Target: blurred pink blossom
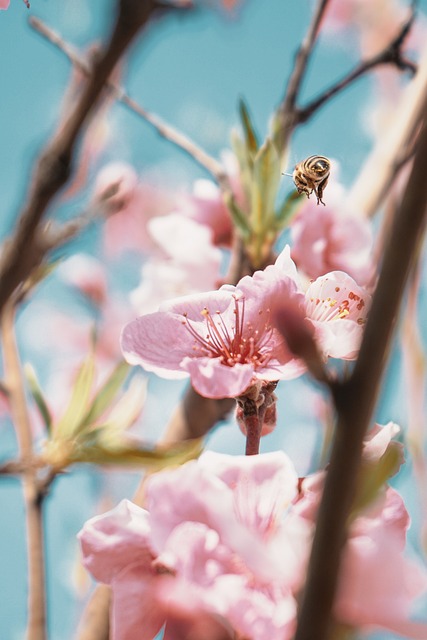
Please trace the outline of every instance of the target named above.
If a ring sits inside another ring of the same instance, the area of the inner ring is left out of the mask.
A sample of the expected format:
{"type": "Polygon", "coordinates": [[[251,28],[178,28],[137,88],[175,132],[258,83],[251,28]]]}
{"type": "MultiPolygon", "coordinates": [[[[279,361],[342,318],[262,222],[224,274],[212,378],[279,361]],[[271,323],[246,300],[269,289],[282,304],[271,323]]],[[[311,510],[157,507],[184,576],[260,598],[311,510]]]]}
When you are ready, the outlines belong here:
{"type": "Polygon", "coordinates": [[[80,253],[72,256],[65,261],[59,266],[58,273],[65,283],[76,288],[85,296],[97,307],[107,302],[107,278],[105,269],[101,262],[87,254],[80,253]]]}
{"type": "Polygon", "coordinates": [[[178,213],[172,213],[165,216],[154,218],[148,222],[148,230],[157,244],[160,250],[156,256],[152,257],[145,262],[141,270],[141,284],[131,292],[131,301],[138,314],[149,313],[157,310],[160,304],[166,300],[176,297],[213,289],[217,286],[220,273],[221,254],[220,250],[212,245],[210,228],[196,222],[189,218],[178,213]]]}
{"type": "Polygon", "coordinates": [[[340,0],[331,0],[326,15],[325,25],[336,33],[337,29],[346,27],[356,29],[360,40],[360,50],[367,56],[374,55],[384,48],[393,38],[397,36],[401,27],[408,15],[407,5],[397,0],[348,0],[344,2],[340,0]]]}
{"type": "Polygon", "coordinates": [[[107,253],[110,257],[120,255],[123,251],[132,250],[140,252],[145,252],[153,247],[151,236],[147,232],[147,223],[150,218],[165,214],[171,211],[174,205],[174,198],[167,190],[139,180],[133,168],[125,163],[112,163],[104,167],[97,177],[92,197],[93,203],[107,207],[107,211],[114,214],[107,217],[104,230],[104,245],[107,253]]]}
{"type": "Polygon", "coordinates": [[[5,10],[9,7],[10,1],[11,0],[0,0],[0,10],[5,10]]]}
{"type": "MultiPolygon", "coordinates": [[[[409,621],[413,601],[427,590],[427,571],[403,555],[410,520],[402,498],[396,491],[385,485],[369,505],[353,519],[344,551],[334,610],[337,620],[347,625],[366,630],[384,628],[407,637],[422,640],[427,637],[427,624],[409,621]]],[[[300,497],[293,506],[295,513],[314,523],[323,488],[325,473],[319,472],[302,480],[300,497]]],[[[365,442],[363,457],[364,461],[372,464],[378,462],[400,429],[392,422],[384,426],[375,425],[365,442]]]]}
{"type": "Polygon", "coordinates": [[[224,202],[220,189],[214,182],[204,179],[195,180],[192,193],[181,196],[178,202],[178,210],[192,219],[199,223],[207,226],[212,230],[213,238],[213,243],[219,246],[229,246],[231,242],[233,228],[229,212],[224,202]]]}
{"type": "Polygon", "coordinates": [[[371,226],[368,221],[349,209],[343,190],[336,188],[331,190],[327,205],[323,207],[318,207],[311,200],[307,200],[301,208],[291,227],[291,233],[292,245],[291,254],[297,265],[309,278],[316,278],[330,271],[340,270],[346,272],[361,285],[368,284],[373,274],[372,254],[373,236],[371,226]]]}
{"type": "Polygon", "coordinates": [[[193,617],[204,617],[208,630],[221,621],[224,634],[229,626],[241,637],[257,640],[285,640],[292,637],[295,625],[296,603],[292,592],[301,581],[301,569],[306,561],[307,543],[312,527],[298,517],[283,517],[297,490],[297,474],[285,453],[278,452],[255,456],[228,456],[209,452],[177,469],[156,474],[147,480],[147,512],[126,500],[107,514],[90,519],[79,534],[85,565],[95,578],[113,586],[113,640],[152,639],[165,622],[167,635],[171,609],[189,613],[189,601],[193,617]]]}
{"type": "Polygon", "coordinates": [[[403,555],[410,519],[400,495],[389,486],[384,496],[367,513],[357,518],[352,526],[344,555],[335,608],[337,618],[355,627],[374,628],[385,628],[409,638],[425,639],[427,635],[427,624],[412,622],[409,618],[414,600],[427,590],[427,573],[423,568],[403,555]]]}
{"type": "MultiPolygon", "coordinates": [[[[233,231],[233,225],[229,211],[225,203],[220,189],[214,182],[204,179],[195,180],[192,193],[181,197],[178,201],[178,211],[211,229],[213,234],[213,244],[220,246],[231,246],[233,231]]],[[[247,204],[240,176],[240,168],[236,157],[230,150],[226,150],[220,155],[227,174],[234,197],[242,210],[247,210],[247,204]]]]}

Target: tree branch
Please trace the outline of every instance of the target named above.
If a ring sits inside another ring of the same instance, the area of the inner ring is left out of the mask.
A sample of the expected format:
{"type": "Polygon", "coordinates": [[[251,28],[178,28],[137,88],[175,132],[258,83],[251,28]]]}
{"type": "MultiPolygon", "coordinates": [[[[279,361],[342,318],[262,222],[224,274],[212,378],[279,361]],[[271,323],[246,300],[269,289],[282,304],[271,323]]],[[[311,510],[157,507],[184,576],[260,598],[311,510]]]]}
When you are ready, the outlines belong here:
{"type": "MultiPolygon", "coordinates": [[[[157,132],[161,136],[179,148],[187,154],[196,162],[210,173],[222,188],[229,190],[229,184],[226,172],[221,163],[211,156],[187,136],[163,120],[158,116],[147,110],[129,96],[123,88],[113,80],[109,80],[106,85],[117,101],[121,103],[153,127],[157,132]]],[[[91,66],[78,52],[75,48],[70,45],[58,34],[40,20],[33,17],[29,22],[34,29],[65,54],[72,64],[78,68],[81,72],[87,75],[91,74],[91,66]]]]}
{"type": "Polygon", "coordinates": [[[104,52],[95,63],[87,84],[68,118],[62,122],[42,153],[36,165],[26,203],[19,217],[18,224],[13,235],[5,245],[0,265],[0,314],[9,297],[20,283],[25,279],[40,259],[40,253],[37,248],[39,226],[48,206],[72,173],[76,143],[85,124],[92,114],[105,84],[119,59],[139,31],[147,22],[156,5],[154,1],[141,2],[137,0],[120,0],[117,18],[110,38],[104,52]]]}
{"type": "Polygon", "coordinates": [[[275,140],[278,148],[281,153],[286,148],[291,134],[296,124],[295,118],[296,114],[296,105],[302,84],[308,65],[318,34],[320,25],[328,4],[328,0],[318,0],[313,16],[306,35],[296,55],[293,70],[289,79],[284,97],[276,112],[276,130],[274,133],[275,140]]]}
{"type": "MultiPolygon", "coordinates": [[[[42,510],[44,493],[40,489],[37,477],[37,468],[29,465],[23,471],[22,477],[26,514],[28,565],[28,603],[27,640],[46,640],[46,607],[45,584],[43,518],[42,510]]],[[[8,303],[5,307],[1,319],[1,329],[3,344],[3,352],[5,373],[12,418],[17,436],[21,460],[30,460],[33,455],[32,432],[27,409],[24,385],[15,339],[14,330],[15,311],[13,303],[8,303]]]]}
{"type": "Polygon", "coordinates": [[[410,176],[387,243],[377,287],[368,319],[359,355],[353,373],[348,380],[335,388],[334,396],[337,414],[337,421],[330,462],[319,512],[306,586],[299,614],[299,621],[295,640],[327,640],[330,629],[333,604],[339,570],[341,553],[346,537],[346,525],[356,488],[356,476],[360,464],[363,440],[372,418],[406,281],[413,264],[425,225],[425,217],[427,205],[427,182],[425,178],[425,168],[427,161],[427,94],[423,96],[423,127],[410,176]]]}
{"type": "Polygon", "coordinates": [[[409,71],[414,75],[417,69],[417,65],[404,56],[401,49],[406,38],[414,22],[416,15],[414,3],[411,9],[411,15],[401,29],[395,39],[380,52],[376,55],[365,61],[361,61],[354,69],[308,104],[304,107],[296,109],[296,118],[297,124],[304,123],[321,107],[329,100],[362,76],[378,66],[387,64],[392,65],[403,71],[409,71]]]}
{"type": "Polygon", "coordinates": [[[364,162],[362,170],[354,183],[348,195],[353,207],[366,217],[371,217],[377,209],[382,198],[388,191],[402,165],[402,158],[408,159],[408,149],[412,152],[412,148],[424,114],[424,102],[427,89],[427,45],[422,53],[417,72],[413,80],[406,88],[395,110],[395,118],[388,131],[380,137],[368,159],[364,162]]]}

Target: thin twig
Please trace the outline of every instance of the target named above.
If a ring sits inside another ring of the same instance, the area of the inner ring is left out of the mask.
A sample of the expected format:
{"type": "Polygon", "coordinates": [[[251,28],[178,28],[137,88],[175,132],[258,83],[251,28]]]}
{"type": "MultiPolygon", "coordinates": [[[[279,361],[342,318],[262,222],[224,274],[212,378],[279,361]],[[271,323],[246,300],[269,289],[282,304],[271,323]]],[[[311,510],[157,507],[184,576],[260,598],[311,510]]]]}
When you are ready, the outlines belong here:
{"type": "Polygon", "coordinates": [[[103,218],[107,215],[102,207],[92,207],[82,212],[74,217],[70,220],[61,224],[57,224],[49,221],[42,230],[40,242],[40,252],[44,255],[51,251],[60,247],[69,242],[81,234],[87,227],[96,222],[97,218],[103,218]]]}
{"type": "Polygon", "coordinates": [[[119,10],[111,36],[103,54],[99,56],[93,67],[93,71],[75,106],[59,126],[57,131],[48,143],[37,162],[25,205],[21,212],[15,232],[5,245],[0,265],[0,313],[11,294],[28,275],[40,259],[40,253],[37,246],[39,225],[50,203],[72,173],[76,145],[81,133],[89,118],[93,114],[96,104],[109,77],[121,56],[140,30],[147,22],[151,14],[156,8],[154,0],[143,2],[136,0],[118,0],[119,10]]]}
{"type": "Polygon", "coordinates": [[[320,25],[328,4],[328,0],[318,0],[313,16],[306,35],[296,55],[293,70],[289,79],[284,97],[276,112],[276,124],[275,139],[278,149],[282,152],[286,147],[291,133],[295,126],[296,106],[299,94],[306,72],[310,58],[312,52],[318,35],[320,25]]]}
{"type": "MultiPolygon", "coordinates": [[[[23,472],[22,478],[26,511],[27,542],[28,556],[28,605],[27,640],[46,640],[46,608],[44,554],[43,518],[42,510],[43,502],[43,495],[40,490],[35,469],[29,466],[23,472]]],[[[9,303],[4,308],[1,320],[1,330],[3,343],[4,365],[12,417],[15,427],[19,446],[21,459],[31,459],[33,454],[32,433],[26,402],[23,378],[14,333],[15,308],[13,304],[9,303]]]]}
{"type": "MultiPolygon", "coordinates": [[[[212,175],[222,188],[229,190],[229,184],[226,172],[222,164],[211,156],[187,136],[159,117],[141,106],[138,102],[131,98],[124,88],[112,80],[108,80],[107,86],[117,101],[122,103],[131,111],[136,114],[153,127],[157,132],[161,136],[182,150],[212,175]]],[[[77,50],[68,43],[56,32],[38,18],[33,17],[29,19],[30,26],[66,55],[70,62],[84,74],[91,75],[91,65],[81,56],[77,50]]]]}
{"type": "Polygon", "coordinates": [[[331,615],[339,570],[341,553],[346,537],[346,525],[356,488],[356,479],[361,459],[363,439],[371,421],[377,398],[406,281],[413,264],[424,230],[427,205],[427,182],[425,178],[425,168],[427,161],[427,98],[425,93],[423,107],[423,127],[412,169],[401,204],[397,210],[392,230],[386,247],[378,283],[373,299],[358,359],[353,372],[348,381],[336,386],[334,396],[337,414],[337,421],[330,462],[319,512],[306,586],[299,614],[299,621],[295,640],[327,640],[331,626],[331,615]]]}
{"type": "Polygon", "coordinates": [[[297,109],[296,120],[298,124],[306,122],[321,107],[328,101],[359,78],[378,66],[385,65],[393,65],[403,71],[409,71],[414,75],[417,69],[417,65],[403,55],[401,50],[404,42],[414,22],[416,14],[414,5],[413,4],[410,16],[400,30],[395,39],[391,42],[380,52],[366,61],[361,61],[354,69],[308,104],[304,107],[297,109]]]}

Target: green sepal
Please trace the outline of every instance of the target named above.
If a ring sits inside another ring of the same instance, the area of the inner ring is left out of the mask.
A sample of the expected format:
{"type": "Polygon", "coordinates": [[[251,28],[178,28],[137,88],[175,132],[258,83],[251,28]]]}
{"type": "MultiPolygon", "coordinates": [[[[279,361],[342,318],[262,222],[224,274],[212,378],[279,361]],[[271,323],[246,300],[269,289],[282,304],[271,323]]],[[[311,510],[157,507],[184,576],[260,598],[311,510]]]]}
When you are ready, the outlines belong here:
{"type": "Polygon", "coordinates": [[[239,101],[239,113],[242,126],[247,149],[250,153],[255,154],[259,148],[258,138],[254,127],[246,104],[242,97],[239,101]]]}
{"type": "Polygon", "coordinates": [[[30,392],[40,413],[48,435],[50,436],[52,431],[52,417],[41,388],[34,369],[30,363],[26,363],[24,366],[24,372],[30,392]]]}
{"type": "Polygon", "coordinates": [[[294,190],[286,196],[282,204],[275,213],[275,227],[277,231],[281,231],[290,224],[294,216],[297,212],[305,196],[304,194],[301,194],[294,190]]]}
{"type": "Polygon", "coordinates": [[[64,414],[57,424],[55,431],[55,438],[68,439],[74,437],[79,431],[84,418],[88,411],[90,396],[94,379],[95,368],[94,355],[92,351],[80,368],[76,379],[68,406],[64,414]]]}
{"type": "Polygon", "coordinates": [[[111,465],[129,467],[141,467],[153,470],[159,470],[166,467],[177,466],[181,465],[188,461],[199,457],[203,449],[202,439],[194,439],[175,445],[167,447],[158,447],[150,449],[128,446],[107,447],[100,444],[90,445],[75,446],[69,456],[69,464],[78,463],[89,463],[103,465],[111,465]]]}
{"type": "Polygon", "coordinates": [[[251,200],[252,205],[251,210],[252,226],[255,233],[259,233],[269,228],[274,212],[274,207],[280,181],[280,162],[278,154],[274,145],[270,138],[267,138],[256,154],[254,162],[253,178],[251,200]]]}
{"type": "Polygon", "coordinates": [[[231,192],[227,192],[224,196],[224,200],[230,212],[231,217],[233,221],[234,226],[238,229],[242,237],[247,240],[251,237],[252,231],[248,218],[246,213],[240,209],[235,200],[233,195],[231,192]]]}
{"type": "Polygon", "coordinates": [[[115,368],[102,386],[96,394],[89,409],[83,419],[80,426],[82,428],[95,422],[109,407],[112,401],[122,386],[129,372],[130,365],[124,361],[121,361],[115,368]]]}
{"type": "Polygon", "coordinates": [[[253,157],[251,153],[249,153],[246,145],[236,129],[231,130],[231,145],[238,162],[239,166],[240,177],[241,185],[243,189],[246,201],[250,203],[251,192],[253,177],[253,157]]]}

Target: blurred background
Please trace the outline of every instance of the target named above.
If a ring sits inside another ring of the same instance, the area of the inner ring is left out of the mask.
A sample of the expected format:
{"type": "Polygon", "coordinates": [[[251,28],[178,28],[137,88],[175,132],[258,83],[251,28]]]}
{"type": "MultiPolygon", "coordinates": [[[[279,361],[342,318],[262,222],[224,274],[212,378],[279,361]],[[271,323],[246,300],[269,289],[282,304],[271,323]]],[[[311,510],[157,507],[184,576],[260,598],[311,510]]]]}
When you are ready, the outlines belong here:
{"type": "MultiPolygon", "coordinates": [[[[243,0],[230,9],[215,1],[197,3],[197,11],[167,16],[149,26],[138,39],[120,69],[120,80],[132,97],[194,139],[215,158],[230,148],[230,132],[238,123],[238,100],[244,98],[261,137],[265,137],[272,112],[283,96],[296,51],[308,25],[313,5],[309,0],[296,2],[243,0]]],[[[112,22],[114,3],[109,0],[76,0],[58,3],[53,0],[33,0],[29,12],[21,0],[12,0],[8,11],[0,11],[0,182],[1,203],[0,232],[3,239],[10,233],[25,200],[35,158],[55,127],[66,100],[72,69],[66,57],[28,25],[30,14],[39,18],[83,52],[104,39],[112,22]]],[[[71,640],[92,585],[79,563],[79,551],[75,536],[87,518],[114,505],[120,498],[132,495],[140,474],[80,466],[58,478],[46,503],[46,548],[50,638],[57,640],[71,640]]],[[[49,216],[66,221],[82,211],[90,200],[99,171],[110,162],[125,162],[132,166],[140,178],[168,194],[189,193],[195,180],[210,177],[190,158],[161,137],[141,119],[113,101],[100,116],[84,177],[50,207],[49,216]]],[[[95,311],[58,272],[45,280],[21,311],[18,321],[18,338],[23,362],[31,362],[52,405],[61,407],[61,399],[67,397],[70,372],[83,357],[95,311]]],[[[367,75],[325,106],[307,125],[299,128],[291,143],[288,172],[300,158],[319,153],[334,159],[339,167],[339,181],[348,188],[362,166],[378,132],[375,113],[378,98],[374,80],[367,75]]],[[[0,483],[2,514],[0,533],[0,639],[17,640],[23,638],[26,620],[26,555],[23,502],[19,480],[2,476],[0,483]]],[[[292,458],[301,476],[318,467],[319,419],[323,407],[321,392],[304,378],[287,383],[279,395],[279,426],[261,442],[263,452],[283,448],[292,458]]],[[[92,225],[78,238],[58,252],[59,259],[81,252],[99,260],[106,270],[111,312],[104,320],[117,353],[121,317],[133,317],[128,295],[138,285],[145,252],[130,251],[119,258],[106,251],[101,225],[92,225]]],[[[320,37],[303,89],[303,98],[308,100],[351,68],[361,56],[357,30],[330,24],[320,37]]],[[[148,377],[146,405],[135,432],[143,441],[156,441],[187,384],[148,377]]],[[[401,355],[397,345],[377,414],[378,421],[405,424],[405,392],[401,375],[401,355]]],[[[244,452],[244,440],[232,418],[209,435],[208,448],[235,454],[244,452]]],[[[394,483],[403,492],[417,532],[419,504],[409,462],[394,483]]],[[[12,425],[0,407],[0,461],[12,459],[18,451],[12,425]]],[[[426,41],[422,15],[427,11],[427,0],[420,3],[420,38],[426,41]]],[[[419,532],[411,540],[411,553],[420,553],[419,532]]],[[[43,437],[42,426],[34,415],[35,437],[43,437]]],[[[283,191],[291,190],[290,178],[283,178],[283,191]]],[[[376,638],[393,637],[377,634],[376,638]]]]}

